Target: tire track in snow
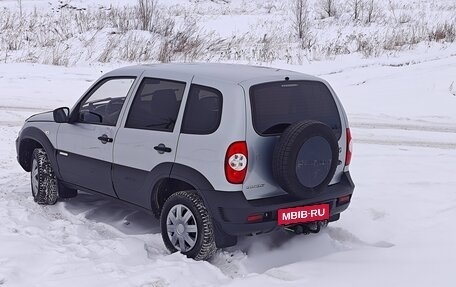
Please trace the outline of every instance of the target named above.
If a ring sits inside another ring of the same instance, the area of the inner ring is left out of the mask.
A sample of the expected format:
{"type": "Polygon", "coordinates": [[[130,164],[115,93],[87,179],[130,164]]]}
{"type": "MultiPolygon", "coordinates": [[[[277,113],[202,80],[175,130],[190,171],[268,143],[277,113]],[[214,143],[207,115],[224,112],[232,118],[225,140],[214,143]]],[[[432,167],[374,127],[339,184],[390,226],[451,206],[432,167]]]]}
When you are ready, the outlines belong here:
{"type": "Polygon", "coordinates": [[[451,124],[445,125],[446,124],[438,125],[429,125],[407,124],[386,123],[366,122],[351,122],[348,124],[352,127],[364,129],[388,129],[401,130],[414,131],[433,132],[452,133],[456,133],[456,125],[449,125],[451,124]]]}
{"type": "Polygon", "coordinates": [[[425,147],[429,148],[448,149],[456,149],[456,143],[437,142],[421,141],[413,141],[395,140],[391,140],[369,139],[354,139],[355,144],[356,143],[369,144],[377,145],[381,145],[404,146],[425,147]]]}
{"type": "MultiPolygon", "coordinates": [[[[24,286],[31,286],[38,277],[43,278],[48,286],[60,286],[72,277],[76,285],[84,285],[86,278],[97,278],[97,284],[88,284],[88,286],[113,285],[122,286],[129,282],[135,286],[187,286],[183,283],[193,281],[195,286],[221,286],[230,279],[219,270],[206,262],[194,262],[179,254],[169,254],[161,240],[161,236],[157,234],[126,234],[110,224],[87,218],[87,214],[92,208],[73,215],[65,203],[58,203],[53,206],[40,206],[33,202],[27,182],[27,175],[18,172],[0,175],[4,181],[0,186],[0,213],[6,223],[0,226],[1,239],[6,238],[2,243],[7,246],[25,248],[26,251],[21,250],[9,252],[10,256],[4,260],[0,259],[0,285],[5,284],[17,285],[18,280],[16,274],[22,274],[22,269],[27,271],[28,277],[20,279],[24,286]],[[25,257],[30,261],[25,261],[20,257],[25,257]],[[175,277],[175,273],[182,276],[175,277]]],[[[96,204],[93,208],[104,208],[96,204]]]]}
{"type": "Polygon", "coordinates": [[[341,243],[341,244],[348,245],[369,246],[373,247],[382,248],[390,248],[396,246],[393,243],[385,241],[380,241],[372,243],[367,242],[359,238],[349,231],[339,227],[329,227],[327,232],[330,238],[341,243]]]}
{"type": "MultiPolygon", "coordinates": [[[[84,260],[101,260],[106,255],[118,258],[129,254],[129,248],[128,243],[135,243],[138,253],[156,260],[164,257],[169,254],[157,236],[138,234],[132,235],[126,234],[110,224],[87,218],[92,209],[100,208],[100,206],[95,206],[74,214],[69,211],[65,200],[60,202],[53,206],[41,206],[36,204],[31,197],[29,185],[26,181],[27,176],[20,173],[11,173],[10,176],[2,175],[3,182],[0,187],[0,214],[8,221],[0,229],[5,235],[10,234],[18,235],[26,243],[33,239],[45,249],[50,251],[46,256],[53,259],[56,252],[70,258],[74,262],[79,263],[84,260]],[[36,227],[37,224],[42,226],[36,227]],[[141,253],[141,245],[143,250],[141,253]]],[[[120,265],[118,270],[111,270],[115,272],[123,272],[124,268],[120,265]]]]}
{"type": "Polygon", "coordinates": [[[43,112],[48,110],[52,110],[50,108],[36,107],[31,107],[13,106],[2,106],[4,105],[0,106],[0,110],[11,111],[32,111],[43,112]]]}
{"type": "Polygon", "coordinates": [[[35,114],[47,111],[52,110],[51,108],[35,107],[12,106],[1,105],[0,106],[0,111],[4,112],[6,115],[1,117],[3,118],[0,121],[0,126],[12,127],[16,127],[21,126],[24,124],[25,117],[26,119],[30,114],[25,116],[23,115],[18,116],[16,115],[11,115],[16,112],[21,113],[25,112],[29,112],[35,114]],[[12,117],[19,118],[23,118],[24,120],[4,120],[12,117]]]}
{"type": "MultiPolygon", "coordinates": [[[[456,134],[456,125],[448,123],[436,124],[426,124],[422,125],[416,124],[390,123],[372,122],[350,122],[350,127],[355,128],[369,130],[377,130],[382,129],[411,132],[431,132],[449,134],[456,134]]],[[[433,141],[423,140],[416,140],[412,139],[408,140],[400,139],[390,139],[366,137],[361,137],[363,136],[354,139],[355,143],[371,144],[376,145],[408,146],[444,149],[456,149],[456,142],[448,141],[433,141]]]]}
{"type": "Polygon", "coordinates": [[[384,67],[399,68],[418,65],[423,64],[440,61],[444,61],[456,57],[456,54],[453,53],[442,57],[434,57],[426,59],[410,60],[404,60],[385,62],[375,63],[361,64],[350,66],[340,69],[329,71],[317,74],[320,77],[328,75],[341,74],[350,71],[364,69],[374,67],[384,67]]]}
{"type": "Polygon", "coordinates": [[[22,121],[0,121],[0,126],[13,127],[18,127],[23,125],[25,123],[22,121]]]}

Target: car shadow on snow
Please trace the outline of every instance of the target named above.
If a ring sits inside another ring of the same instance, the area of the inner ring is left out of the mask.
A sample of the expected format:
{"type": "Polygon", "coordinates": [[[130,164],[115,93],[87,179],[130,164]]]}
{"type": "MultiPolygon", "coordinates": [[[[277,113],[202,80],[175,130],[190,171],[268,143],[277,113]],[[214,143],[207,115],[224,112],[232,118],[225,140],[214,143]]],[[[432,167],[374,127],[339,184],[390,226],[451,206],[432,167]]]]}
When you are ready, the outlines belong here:
{"type": "Polygon", "coordinates": [[[104,223],[109,225],[128,235],[151,234],[160,233],[160,226],[159,222],[152,214],[130,205],[121,202],[116,199],[112,199],[99,195],[94,195],[82,192],[79,192],[77,197],[69,199],[64,201],[66,210],[75,215],[83,214],[87,220],[104,223]]]}

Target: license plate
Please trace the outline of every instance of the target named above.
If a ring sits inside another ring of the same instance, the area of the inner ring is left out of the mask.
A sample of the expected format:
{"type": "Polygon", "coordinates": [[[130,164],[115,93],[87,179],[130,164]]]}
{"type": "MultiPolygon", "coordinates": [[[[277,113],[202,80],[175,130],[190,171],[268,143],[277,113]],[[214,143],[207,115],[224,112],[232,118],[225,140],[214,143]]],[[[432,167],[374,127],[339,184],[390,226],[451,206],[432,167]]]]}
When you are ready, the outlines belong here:
{"type": "Polygon", "coordinates": [[[278,225],[285,225],[297,223],[301,223],[317,221],[325,220],[329,219],[330,215],[330,211],[329,204],[318,204],[320,205],[304,206],[291,208],[281,209],[278,210],[278,225]]]}

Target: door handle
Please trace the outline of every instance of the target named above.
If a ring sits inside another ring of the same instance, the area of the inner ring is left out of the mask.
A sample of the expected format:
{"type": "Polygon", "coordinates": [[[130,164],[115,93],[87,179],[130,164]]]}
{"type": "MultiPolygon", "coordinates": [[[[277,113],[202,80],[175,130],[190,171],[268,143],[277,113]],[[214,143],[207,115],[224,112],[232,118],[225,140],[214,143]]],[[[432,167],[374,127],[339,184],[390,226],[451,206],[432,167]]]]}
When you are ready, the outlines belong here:
{"type": "Polygon", "coordinates": [[[108,137],[106,134],[101,135],[103,136],[98,137],[98,141],[99,140],[104,144],[113,142],[113,138],[108,137]]]}
{"type": "Polygon", "coordinates": [[[163,144],[162,143],[158,145],[153,148],[157,151],[158,151],[159,154],[162,154],[166,152],[168,153],[172,151],[171,148],[167,147],[163,144]]]}

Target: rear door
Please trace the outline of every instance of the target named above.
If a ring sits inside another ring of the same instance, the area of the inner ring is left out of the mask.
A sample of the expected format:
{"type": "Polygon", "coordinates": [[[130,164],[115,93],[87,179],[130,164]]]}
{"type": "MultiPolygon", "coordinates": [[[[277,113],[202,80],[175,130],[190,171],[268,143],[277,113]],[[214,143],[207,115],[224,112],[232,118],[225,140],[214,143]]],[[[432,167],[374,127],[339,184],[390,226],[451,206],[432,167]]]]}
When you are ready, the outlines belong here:
{"type": "Polygon", "coordinates": [[[113,148],[113,141],[119,122],[119,118],[127,96],[135,80],[135,77],[113,77],[101,80],[83,97],[72,113],[72,122],[60,124],[57,136],[57,159],[60,173],[64,181],[115,197],[116,195],[113,189],[111,179],[111,168],[113,148]]]}
{"type": "Polygon", "coordinates": [[[182,117],[185,97],[188,91],[192,78],[191,76],[174,73],[151,71],[146,71],[143,75],[139,86],[127,108],[128,113],[124,118],[122,125],[116,136],[113,157],[113,184],[119,198],[135,204],[149,208],[151,203],[149,198],[152,186],[156,179],[164,175],[168,177],[175,159],[182,117]]]}
{"type": "Polygon", "coordinates": [[[272,174],[272,156],[275,143],[286,128],[294,122],[305,120],[314,120],[321,121],[332,129],[339,143],[339,163],[334,176],[330,184],[339,182],[343,171],[345,156],[345,120],[339,115],[343,115],[343,110],[332,91],[326,83],[316,80],[290,80],[286,81],[276,79],[262,83],[242,83],[246,92],[247,106],[251,114],[248,118],[247,139],[249,155],[249,166],[243,189],[247,199],[253,199],[262,198],[285,194],[275,180],[272,174]]]}

